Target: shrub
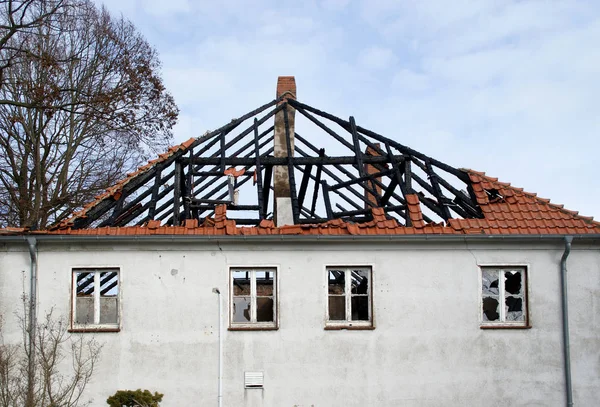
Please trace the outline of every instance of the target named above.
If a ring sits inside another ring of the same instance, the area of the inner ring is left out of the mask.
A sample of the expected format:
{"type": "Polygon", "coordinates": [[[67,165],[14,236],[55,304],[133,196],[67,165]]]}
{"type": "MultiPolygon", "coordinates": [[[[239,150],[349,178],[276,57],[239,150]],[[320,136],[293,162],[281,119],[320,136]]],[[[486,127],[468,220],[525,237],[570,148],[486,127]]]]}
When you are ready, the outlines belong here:
{"type": "Polygon", "coordinates": [[[159,407],[159,402],[162,402],[163,394],[156,392],[153,395],[150,391],[138,389],[139,390],[119,390],[112,396],[107,399],[107,404],[113,407],[159,407]]]}

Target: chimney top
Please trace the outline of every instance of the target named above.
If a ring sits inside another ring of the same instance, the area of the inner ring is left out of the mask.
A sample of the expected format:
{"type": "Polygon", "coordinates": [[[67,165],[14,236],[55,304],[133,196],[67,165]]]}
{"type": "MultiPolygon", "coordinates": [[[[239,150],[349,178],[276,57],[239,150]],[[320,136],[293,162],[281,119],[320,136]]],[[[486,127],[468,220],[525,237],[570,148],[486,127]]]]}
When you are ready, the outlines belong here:
{"type": "Polygon", "coordinates": [[[286,99],[290,98],[292,99],[296,99],[296,85],[294,76],[279,76],[277,84],[277,92],[276,97],[278,98],[282,96],[286,99]]]}

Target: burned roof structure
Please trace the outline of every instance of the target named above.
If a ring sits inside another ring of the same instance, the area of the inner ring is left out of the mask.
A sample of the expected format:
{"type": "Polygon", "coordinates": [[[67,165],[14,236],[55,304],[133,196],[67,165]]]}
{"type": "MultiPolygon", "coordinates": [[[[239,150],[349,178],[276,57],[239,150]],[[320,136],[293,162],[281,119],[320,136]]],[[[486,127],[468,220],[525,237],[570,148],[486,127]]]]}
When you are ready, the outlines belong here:
{"type": "Polygon", "coordinates": [[[508,233],[517,234],[540,233],[599,233],[600,224],[538,197],[478,172],[453,167],[357,124],[352,116],[345,120],[298,101],[294,77],[279,77],[275,99],[217,129],[173,147],[125,178],[78,212],[50,228],[50,233],[118,233],[115,228],[129,228],[133,234],[190,232],[207,234],[320,233],[337,228],[337,233],[357,234],[412,233],[508,233]]]}

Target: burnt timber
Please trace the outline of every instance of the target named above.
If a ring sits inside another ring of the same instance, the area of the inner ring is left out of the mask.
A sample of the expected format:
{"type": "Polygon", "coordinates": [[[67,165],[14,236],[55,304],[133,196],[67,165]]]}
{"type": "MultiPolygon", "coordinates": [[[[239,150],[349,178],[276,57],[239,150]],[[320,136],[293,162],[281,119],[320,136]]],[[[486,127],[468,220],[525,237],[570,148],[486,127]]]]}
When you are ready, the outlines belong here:
{"type": "Polygon", "coordinates": [[[102,198],[89,207],[84,216],[75,218],[71,227],[75,229],[92,227],[142,225],[151,220],[159,220],[166,225],[179,225],[190,219],[196,219],[200,224],[214,215],[216,206],[225,205],[240,216],[234,218],[239,225],[258,225],[263,219],[272,219],[275,208],[268,198],[274,195],[274,167],[286,166],[294,224],[320,223],[337,218],[357,223],[371,220],[371,207],[382,207],[388,217],[392,217],[402,224],[411,226],[405,195],[416,193],[423,209],[423,219],[427,222],[444,222],[451,218],[482,218],[482,213],[472,192],[467,173],[358,125],[353,117],[345,120],[291,98],[280,97],[195,140],[186,148],[134,175],[124,185],[119,194],[102,198]],[[278,112],[283,112],[288,155],[284,157],[273,155],[273,118],[278,112]],[[298,113],[296,120],[306,126],[299,135],[289,124],[288,116],[292,111],[298,113]],[[322,145],[316,146],[308,140],[322,140],[322,145]]]}

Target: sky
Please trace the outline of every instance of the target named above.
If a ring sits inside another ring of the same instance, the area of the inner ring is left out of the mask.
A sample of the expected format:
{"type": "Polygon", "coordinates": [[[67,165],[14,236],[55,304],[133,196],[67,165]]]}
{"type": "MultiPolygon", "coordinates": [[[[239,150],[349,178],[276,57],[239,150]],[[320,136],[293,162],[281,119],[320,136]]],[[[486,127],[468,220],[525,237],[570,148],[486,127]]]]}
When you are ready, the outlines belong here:
{"type": "Polygon", "coordinates": [[[358,124],[457,168],[469,168],[480,171],[586,215],[600,219],[600,140],[597,135],[600,128],[600,1],[425,0],[415,1],[387,0],[302,0],[298,1],[234,0],[96,0],[114,14],[121,14],[135,24],[138,29],[159,52],[165,84],[182,112],[174,131],[176,143],[199,136],[275,98],[277,76],[295,75],[298,100],[343,118],[354,116],[358,124]]]}

